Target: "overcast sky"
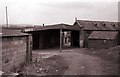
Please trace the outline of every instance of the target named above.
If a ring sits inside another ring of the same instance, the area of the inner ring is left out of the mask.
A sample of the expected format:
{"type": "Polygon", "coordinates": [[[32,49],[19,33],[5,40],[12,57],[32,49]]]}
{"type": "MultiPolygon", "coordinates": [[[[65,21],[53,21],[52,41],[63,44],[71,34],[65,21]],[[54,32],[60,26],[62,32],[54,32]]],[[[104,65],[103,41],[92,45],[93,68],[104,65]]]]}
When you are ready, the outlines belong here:
{"type": "Polygon", "coordinates": [[[0,20],[0,24],[4,24],[6,23],[5,18],[5,6],[9,7],[8,8],[8,12],[9,24],[37,24],[41,25],[44,24],[42,23],[47,24],[64,23],[73,24],[76,16],[78,18],[76,19],[87,20],[101,20],[114,21],[118,21],[118,0],[91,0],[91,2],[90,2],[87,0],[1,0],[0,3],[0,10],[1,15],[0,15],[2,18],[0,20]]]}

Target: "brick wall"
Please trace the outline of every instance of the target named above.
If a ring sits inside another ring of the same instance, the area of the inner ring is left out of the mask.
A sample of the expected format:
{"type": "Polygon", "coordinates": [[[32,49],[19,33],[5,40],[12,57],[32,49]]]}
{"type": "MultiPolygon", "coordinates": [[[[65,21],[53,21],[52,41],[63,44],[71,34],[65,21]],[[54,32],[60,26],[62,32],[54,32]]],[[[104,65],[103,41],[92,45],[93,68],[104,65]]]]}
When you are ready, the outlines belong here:
{"type": "Polygon", "coordinates": [[[19,65],[20,64],[24,62],[25,60],[26,62],[26,58],[27,46],[27,37],[25,36],[21,37],[23,36],[19,37],[13,37],[15,36],[11,37],[6,37],[2,38],[2,69],[4,72],[8,72],[14,67],[18,67],[19,65]]]}

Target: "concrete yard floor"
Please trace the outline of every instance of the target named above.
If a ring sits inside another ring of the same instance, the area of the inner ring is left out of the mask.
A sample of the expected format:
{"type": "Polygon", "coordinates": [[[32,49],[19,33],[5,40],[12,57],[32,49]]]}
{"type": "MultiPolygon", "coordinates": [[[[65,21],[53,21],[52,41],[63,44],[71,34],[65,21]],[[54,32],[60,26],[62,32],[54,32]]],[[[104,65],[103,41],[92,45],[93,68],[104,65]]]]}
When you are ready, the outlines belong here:
{"type": "Polygon", "coordinates": [[[61,51],[63,52],[59,52],[59,50],[51,50],[53,52],[48,51],[50,50],[40,51],[42,50],[36,52],[36,51],[32,53],[37,53],[42,54],[40,53],[45,54],[52,54],[61,56],[66,61],[68,65],[68,69],[65,71],[64,75],[117,75],[118,73],[117,74],[118,70],[118,64],[115,64],[108,61],[103,60],[100,58],[99,57],[86,54],[83,54],[83,52],[86,52],[86,49],[74,48],[72,49],[65,49],[61,51]]]}

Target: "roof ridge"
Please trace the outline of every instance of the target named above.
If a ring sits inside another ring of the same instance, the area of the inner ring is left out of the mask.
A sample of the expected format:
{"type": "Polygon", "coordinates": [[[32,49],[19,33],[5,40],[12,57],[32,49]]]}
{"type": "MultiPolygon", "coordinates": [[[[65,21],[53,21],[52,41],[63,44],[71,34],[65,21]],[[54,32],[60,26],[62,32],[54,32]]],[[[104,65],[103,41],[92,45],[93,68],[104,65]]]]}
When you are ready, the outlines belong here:
{"type": "Polygon", "coordinates": [[[75,20],[77,21],[81,21],[92,22],[109,22],[111,23],[114,22],[112,23],[116,22],[120,22],[118,21],[114,21],[102,20],[75,20]]]}

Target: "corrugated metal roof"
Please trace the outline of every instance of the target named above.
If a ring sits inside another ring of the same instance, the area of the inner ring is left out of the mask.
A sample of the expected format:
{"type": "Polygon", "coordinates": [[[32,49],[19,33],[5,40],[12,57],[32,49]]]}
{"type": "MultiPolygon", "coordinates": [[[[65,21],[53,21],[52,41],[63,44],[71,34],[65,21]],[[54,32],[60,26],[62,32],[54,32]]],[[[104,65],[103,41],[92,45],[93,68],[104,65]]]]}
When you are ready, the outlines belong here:
{"type": "Polygon", "coordinates": [[[2,34],[0,36],[4,37],[9,36],[25,36],[30,34],[23,33],[18,30],[8,29],[10,28],[6,29],[8,28],[3,29],[5,28],[2,29],[2,34]]]}
{"type": "Polygon", "coordinates": [[[92,39],[115,39],[118,33],[117,31],[96,31],[92,32],[90,36],[87,38],[92,39]]]}
{"type": "Polygon", "coordinates": [[[44,25],[44,27],[42,26],[38,27],[34,27],[33,30],[34,31],[46,30],[55,29],[61,29],[74,30],[80,30],[78,28],[72,25],[64,24],[56,24],[52,25],[44,25]]]}
{"type": "Polygon", "coordinates": [[[76,22],[81,25],[82,25],[82,27],[86,30],[120,30],[120,25],[119,24],[120,22],[116,22],[102,21],[96,21],[82,20],[77,20],[76,22]]]}

